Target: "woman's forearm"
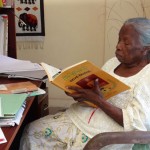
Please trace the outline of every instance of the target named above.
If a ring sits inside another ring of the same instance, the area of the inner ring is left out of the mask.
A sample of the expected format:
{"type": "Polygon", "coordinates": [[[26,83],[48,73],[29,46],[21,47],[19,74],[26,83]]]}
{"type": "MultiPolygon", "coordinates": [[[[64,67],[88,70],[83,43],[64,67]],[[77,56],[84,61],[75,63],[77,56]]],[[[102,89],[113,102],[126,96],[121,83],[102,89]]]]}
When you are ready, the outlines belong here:
{"type": "Polygon", "coordinates": [[[98,106],[109,116],[113,119],[119,124],[122,126],[123,126],[123,114],[121,109],[115,106],[114,106],[106,101],[107,100],[101,100],[98,102],[98,106]]]}

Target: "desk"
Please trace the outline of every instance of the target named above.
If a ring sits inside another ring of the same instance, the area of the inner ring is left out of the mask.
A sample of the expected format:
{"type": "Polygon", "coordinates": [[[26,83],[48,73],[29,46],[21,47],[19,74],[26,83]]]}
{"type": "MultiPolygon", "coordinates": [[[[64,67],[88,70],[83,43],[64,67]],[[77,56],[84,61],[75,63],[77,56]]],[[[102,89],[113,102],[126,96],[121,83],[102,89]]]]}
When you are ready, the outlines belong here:
{"type": "MultiPolygon", "coordinates": [[[[19,148],[19,144],[21,136],[21,135],[26,124],[29,123],[29,122],[44,116],[48,114],[48,108],[46,111],[46,108],[42,108],[48,106],[48,94],[46,93],[45,95],[32,97],[27,98],[27,102],[26,107],[19,125],[15,125],[14,127],[2,127],[2,129],[7,140],[7,143],[1,144],[0,145],[0,150],[8,150],[12,149],[13,150],[17,150],[19,148]],[[45,111],[44,113],[42,112],[45,111]],[[42,110],[44,111],[41,111],[42,110]]],[[[11,79],[0,77],[0,84],[15,82],[27,81],[27,79],[11,79]]],[[[45,83],[44,83],[40,81],[31,81],[34,83],[39,87],[45,89],[46,87],[45,83]]]]}

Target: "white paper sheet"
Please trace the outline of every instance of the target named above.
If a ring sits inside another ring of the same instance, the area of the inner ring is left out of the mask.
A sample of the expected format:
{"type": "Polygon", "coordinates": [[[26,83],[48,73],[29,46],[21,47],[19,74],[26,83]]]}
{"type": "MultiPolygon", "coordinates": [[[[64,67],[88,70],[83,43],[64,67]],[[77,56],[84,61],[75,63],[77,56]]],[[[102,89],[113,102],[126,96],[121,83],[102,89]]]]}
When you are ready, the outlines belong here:
{"type": "Polygon", "coordinates": [[[7,141],[3,132],[1,128],[0,129],[0,144],[4,143],[8,142],[7,141]]]}
{"type": "Polygon", "coordinates": [[[0,56],[0,73],[13,72],[26,71],[30,71],[43,70],[43,69],[40,65],[36,63],[32,63],[31,61],[26,60],[22,60],[16,59],[9,57],[1,55],[0,56]]]}

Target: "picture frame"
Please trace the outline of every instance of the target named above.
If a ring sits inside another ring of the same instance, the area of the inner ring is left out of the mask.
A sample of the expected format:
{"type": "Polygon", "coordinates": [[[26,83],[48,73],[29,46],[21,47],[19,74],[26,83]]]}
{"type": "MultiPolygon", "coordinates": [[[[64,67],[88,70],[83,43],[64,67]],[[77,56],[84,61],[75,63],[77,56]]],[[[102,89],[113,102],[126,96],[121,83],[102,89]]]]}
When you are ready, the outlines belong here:
{"type": "Polygon", "coordinates": [[[31,36],[29,37],[45,36],[45,31],[44,14],[44,7],[43,0],[16,0],[15,3],[15,14],[17,17],[15,25],[16,27],[16,36],[18,37],[22,37],[31,36]]]}

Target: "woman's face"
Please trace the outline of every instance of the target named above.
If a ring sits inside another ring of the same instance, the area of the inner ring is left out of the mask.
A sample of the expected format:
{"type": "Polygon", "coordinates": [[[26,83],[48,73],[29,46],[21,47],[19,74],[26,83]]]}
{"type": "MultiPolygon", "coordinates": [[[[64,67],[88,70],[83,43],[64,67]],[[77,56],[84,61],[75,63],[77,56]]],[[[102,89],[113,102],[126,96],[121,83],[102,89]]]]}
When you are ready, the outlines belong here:
{"type": "Polygon", "coordinates": [[[116,48],[116,53],[115,51],[116,56],[121,63],[130,64],[135,64],[140,62],[143,57],[144,53],[144,48],[140,42],[139,38],[139,34],[137,32],[134,28],[133,25],[124,25],[121,29],[119,33],[119,38],[116,48]]]}

